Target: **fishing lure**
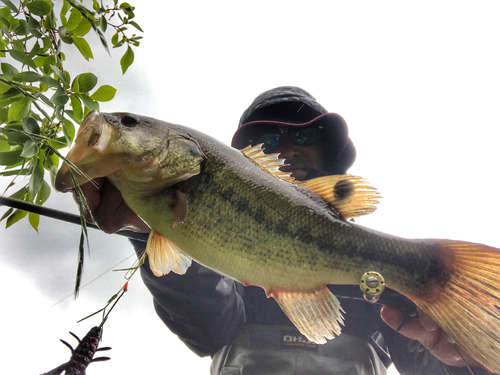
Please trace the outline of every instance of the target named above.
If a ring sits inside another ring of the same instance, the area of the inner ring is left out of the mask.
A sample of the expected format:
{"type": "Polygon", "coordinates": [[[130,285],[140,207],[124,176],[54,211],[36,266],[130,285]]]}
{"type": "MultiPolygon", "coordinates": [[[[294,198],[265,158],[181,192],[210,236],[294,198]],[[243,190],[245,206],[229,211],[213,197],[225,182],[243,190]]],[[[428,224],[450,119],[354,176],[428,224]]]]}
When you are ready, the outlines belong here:
{"type": "Polygon", "coordinates": [[[70,349],[72,354],[70,360],[67,362],[42,375],[59,375],[63,373],[66,375],[86,375],[86,369],[91,362],[104,361],[111,359],[108,357],[93,358],[95,352],[100,351],[110,350],[110,347],[97,348],[102,335],[102,325],[91,328],[84,338],[81,341],[78,336],[71,332],[68,332],[78,340],[79,344],[75,349],[68,343],[61,339],[60,341],[70,349]]]}

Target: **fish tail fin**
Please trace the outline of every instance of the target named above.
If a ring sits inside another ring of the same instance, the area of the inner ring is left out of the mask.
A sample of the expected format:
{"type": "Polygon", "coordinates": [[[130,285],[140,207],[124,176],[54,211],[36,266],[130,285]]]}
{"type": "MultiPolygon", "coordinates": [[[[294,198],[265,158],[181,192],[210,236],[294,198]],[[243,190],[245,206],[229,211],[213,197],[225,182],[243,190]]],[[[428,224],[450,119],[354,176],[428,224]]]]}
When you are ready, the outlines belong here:
{"type": "Polygon", "coordinates": [[[471,356],[490,370],[496,373],[500,373],[500,250],[484,245],[455,241],[444,241],[438,243],[441,249],[451,255],[452,263],[450,267],[450,279],[434,302],[424,302],[417,303],[422,310],[433,318],[457,344],[471,356]]]}

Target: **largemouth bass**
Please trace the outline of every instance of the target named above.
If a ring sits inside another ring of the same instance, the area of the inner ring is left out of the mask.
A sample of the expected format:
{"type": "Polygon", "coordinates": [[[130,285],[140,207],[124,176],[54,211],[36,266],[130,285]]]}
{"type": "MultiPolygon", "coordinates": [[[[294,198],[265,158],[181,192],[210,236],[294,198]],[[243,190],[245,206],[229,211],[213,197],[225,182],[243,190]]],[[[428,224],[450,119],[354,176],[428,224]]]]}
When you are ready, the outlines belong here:
{"type": "MultiPolygon", "coordinates": [[[[461,348],[491,371],[500,372],[500,250],[483,245],[449,240],[409,240],[374,231],[345,220],[373,211],[378,195],[364,180],[351,176],[330,176],[299,182],[278,170],[283,162],[275,155],[266,155],[256,146],[239,151],[195,130],[146,117],[124,113],[105,114],[92,111],[82,123],[73,147],[66,157],[84,173],[76,176],[76,183],[82,184],[93,178],[107,177],[121,192],[127,205],[151,227],[147,248],[150,266],[157,277],[169,272],[184,273],[193,259],[207,267],[247,285],[258,285],[277,301],[290,320],[312,341],[322,343],[339,335],[342,322],[342,309],[337,299],[327,288],[328,284],[358,285],[362,275],[371,271],[384,275],[386,286],[406,296],[436,321],[461,348]]],[[[68,167],[63,164],[56,177],[56,188],[62,192],[74,188],[68,167]]]]}

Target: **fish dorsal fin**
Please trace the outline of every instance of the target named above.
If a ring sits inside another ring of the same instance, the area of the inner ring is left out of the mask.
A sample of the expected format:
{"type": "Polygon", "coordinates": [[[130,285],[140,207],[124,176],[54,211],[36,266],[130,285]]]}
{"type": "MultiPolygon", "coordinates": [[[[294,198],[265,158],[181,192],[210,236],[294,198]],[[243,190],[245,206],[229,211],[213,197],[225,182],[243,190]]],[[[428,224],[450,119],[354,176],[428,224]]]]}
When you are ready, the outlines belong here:
{"type": "Polygon", "coordinates": [[[369,185],[367,181],[360,177],[349,175],[331,175],[304,181],[295,182],[308,189],[321,197],[329,203],[347,219],[369,214],[376,209],[375,205],[381,197],[375,188],[369,185]]]}
{"type": "Polygon", "coordinates": [[[152,229],[147,242],[146,250],[149,260],[150,267],[154,275],[158,277],[168,274],[171,271],[180,275],[184,274],[191,265],[192,259],[181,251],[174,243],[164,236],[152,229]]]}
{"type": "Polygon", "coordinates": [[[296,180],[291,176],[291,172],[283,172],[278,169],[281,167],[286,166],[285,159],[279,157],[280,153],[266,154],[263,152],[262,143],[254,146],[250,145],[240,150],[246,157],[257,165],[263,170],[268,173],[282,180],[289,182],[293,182],[296,180]]]}
{"type": "Polygon", "coordinates": [[[337,299],[326,286],[318,290],[306,292],[276,292],[270,293],[278,303],[284,312],[301,333],[305,335],[309,340],[319,344],[325,344],[327,339],[332,339],[336,336],[340,335],[341,331],[340,325],[344,325],[343,320],[342,312],[345,312],[337,299]]]}

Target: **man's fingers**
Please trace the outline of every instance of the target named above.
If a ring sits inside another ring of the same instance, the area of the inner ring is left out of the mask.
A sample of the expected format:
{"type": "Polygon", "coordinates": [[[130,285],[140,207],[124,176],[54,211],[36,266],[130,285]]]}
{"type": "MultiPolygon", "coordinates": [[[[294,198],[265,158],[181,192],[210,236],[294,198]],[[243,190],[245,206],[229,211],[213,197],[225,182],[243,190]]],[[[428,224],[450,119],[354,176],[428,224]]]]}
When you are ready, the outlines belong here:
{"type": "Polygon", "coordinates": [[[421,310],[417,308],[418,313],[420,321],[423,327],[428,331],[434,331],[440,328],[439,326],[430,316],[426,314],[421,310]]]}

